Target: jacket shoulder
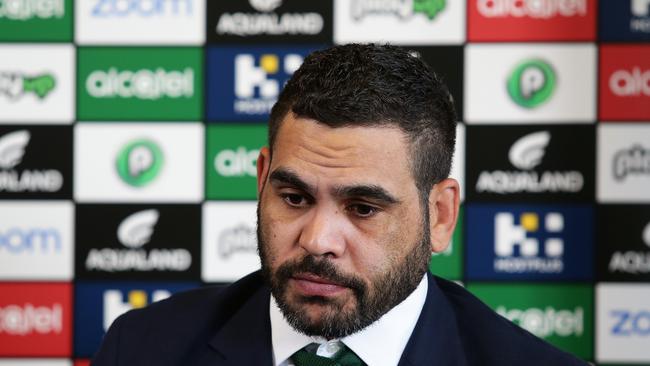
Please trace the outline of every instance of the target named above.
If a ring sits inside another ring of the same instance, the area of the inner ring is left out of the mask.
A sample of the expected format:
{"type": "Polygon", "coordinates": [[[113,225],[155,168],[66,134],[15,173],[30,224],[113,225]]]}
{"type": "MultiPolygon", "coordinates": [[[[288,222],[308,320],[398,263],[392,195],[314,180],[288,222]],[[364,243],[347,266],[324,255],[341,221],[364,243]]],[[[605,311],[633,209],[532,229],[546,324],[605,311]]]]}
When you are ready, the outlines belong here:
{"type": "Polygon", "coordinates": [[[497,365],[501,366],[512,365],[544,366],[548,365],[587,366],[587,363],[566,352],[560,350],[498,314],[463,287],[453,282],[434,276],[436,283],[454,310],[458,330],[469,365],[497,365]]]}
{"type": "Polygon", "coordinates": [[[177,293],[166,299],[151,304],[145,308],[132,310],[118,317],[110,327],[92,365],[137,364],[183,364],[171,361],[177,359],[186,359],[187,355],[202,352],[197,347],[208,348],[208,340],[251,296],[263,287],[263,282],[259,273],[255,272],[228,286],[210,286],[177,293]]]}

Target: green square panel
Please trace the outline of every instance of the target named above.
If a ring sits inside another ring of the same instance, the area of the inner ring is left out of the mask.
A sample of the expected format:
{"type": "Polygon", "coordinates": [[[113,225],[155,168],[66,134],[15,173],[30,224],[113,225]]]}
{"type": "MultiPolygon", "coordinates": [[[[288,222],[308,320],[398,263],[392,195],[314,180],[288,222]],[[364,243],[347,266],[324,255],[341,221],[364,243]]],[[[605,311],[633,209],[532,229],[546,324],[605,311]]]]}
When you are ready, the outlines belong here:
{"type": "Polygon", "coordinates": [[[256,200],[256,164],[260,149],[267,144],[267,133],[268,129],[266,125],[250,124],[212,124],[207,127],[206,135],[206,195],[206,199],[249,200],[256,200]]]}
{"type": "Polygon", "coordinates": [[[584,359],[593,359],[593,341],[594,337],[593,322],[593,285],[569,284],[554,285],[548,284],[488,284],[468,283],[467,288],[498,313],[525,329],[559,348],[584,359]]]}
{"type": "Polygon", "coordinates": [[[464,211],[462,206],[461,206],[457,223],[451,242],[445,251],[432,255],[429,267],[431,273],[445,278],[451,280],[462,280],[463,266],[463,235],[464,211]]]}
{"type": "Polygon", "coordinates": [[[201,48],[191,47],[137,47],[85,47],[78,50],[78,70],[77,87],[79,120],[150,120],[163,121],[202,120],[203,100],[203,52],[201,48]]]}
{"type": "Polygon", "coordinates": [[[72,42],[73,18],[73,0],[0,0],[0,41],[33,42],[72,42]]]}

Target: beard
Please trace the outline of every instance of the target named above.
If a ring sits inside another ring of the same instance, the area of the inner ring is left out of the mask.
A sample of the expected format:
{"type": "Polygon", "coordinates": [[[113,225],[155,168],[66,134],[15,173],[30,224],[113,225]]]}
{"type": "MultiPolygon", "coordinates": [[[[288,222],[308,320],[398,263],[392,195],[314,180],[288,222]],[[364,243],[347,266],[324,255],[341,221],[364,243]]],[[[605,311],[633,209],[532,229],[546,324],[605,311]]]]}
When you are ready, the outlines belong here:
{"type": "Polygon", "coordinates": [[[261,218],[259,205],[257,230],[258,248],[262,266],[262,273],[284,317],[294,329],[309,336],[319,336],[328,339],[340,338],[358,332],[376,321],[411,294],[419,284],[428,268],[428,264],[431,256],[428,217],[424,218],[420,238],[411,251],[399,263],[391,263],[389,268],[370,279],[368,284],[357,275],[344,273],[326,256],[316,256],[308,254],[300,258],[284,262],[274,272],[271,268],[271,262],[279,259],[274,257],[266,239],[267,231],[261,218]],[[320,296],[306,296],[296,295],[292,297],[287,293],[289,279],[298,274],[312,274],[350,289],[354,300],[352,306],[346,306],[345,300],[320,296]],[[303,307],[317,304],[323,309],[318,319],[311,319],[303,307]]]}

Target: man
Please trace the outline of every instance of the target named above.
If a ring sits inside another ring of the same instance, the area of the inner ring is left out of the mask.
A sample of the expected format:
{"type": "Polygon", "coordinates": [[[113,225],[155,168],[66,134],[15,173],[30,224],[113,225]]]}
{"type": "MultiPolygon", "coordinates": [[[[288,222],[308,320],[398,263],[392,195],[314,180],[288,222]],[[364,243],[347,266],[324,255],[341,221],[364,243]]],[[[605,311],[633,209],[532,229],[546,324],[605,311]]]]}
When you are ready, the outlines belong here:
{"type": "Polygon", "coordinates": [[[455,115],[451,98],[444,85],[418,57],[393,46],[363,45],[344,45],[311,54],[288,82],[270,114],[269,147],[262,149],[258,160],[258,244],[263,269],[222,290],[198,289],[123,315],[114,322],[93,365],[431,365],[585,365],[582,361],[555,349],[491,311],[461,287],[426,273],[431,253],[445,250],[457,221],[460,190],[456,181],[448,178],[455,139],[455,115]]]}

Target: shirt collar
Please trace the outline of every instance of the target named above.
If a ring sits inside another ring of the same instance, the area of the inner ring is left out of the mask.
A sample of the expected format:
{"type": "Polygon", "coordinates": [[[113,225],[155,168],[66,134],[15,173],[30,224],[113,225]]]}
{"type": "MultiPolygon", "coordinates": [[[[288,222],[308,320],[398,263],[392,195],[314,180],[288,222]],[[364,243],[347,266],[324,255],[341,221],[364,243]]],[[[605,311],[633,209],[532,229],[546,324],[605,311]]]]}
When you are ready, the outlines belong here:
{"type": "MultiPolygon", "coordinates": [[[[404,300],[371,325],[356,333],[340,339],[345,345],[351,349],[368,365],[389,366],[397,365],[413,331],[425,302],[428,288],[427,278],[425,274],[416,289],[404,300]]],[[[270,315],[273,349],[275,366],[287,365],[287,361],[292,354],[309,344],[314,342],[321,343],[326,340],[319,337],[310,337],[296,331],[286,320],[280,310],[273,296],[271,296],[269,311],[270,315]]]]}

